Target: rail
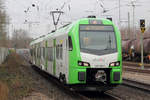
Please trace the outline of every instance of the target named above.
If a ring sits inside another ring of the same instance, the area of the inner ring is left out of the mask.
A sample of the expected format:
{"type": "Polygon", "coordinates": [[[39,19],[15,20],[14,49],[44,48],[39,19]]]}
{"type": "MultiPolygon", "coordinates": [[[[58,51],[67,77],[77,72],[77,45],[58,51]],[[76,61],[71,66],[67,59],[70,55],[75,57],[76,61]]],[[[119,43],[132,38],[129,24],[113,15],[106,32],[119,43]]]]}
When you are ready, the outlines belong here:
{"type": "Polygon", "coordinates": [[[136,89],[149,93],[150,93],[150,84],[146,84],[146,83],[139,82],[132,80],[127,79],[123,79],[123,84],[122,85],[136,89]]]}

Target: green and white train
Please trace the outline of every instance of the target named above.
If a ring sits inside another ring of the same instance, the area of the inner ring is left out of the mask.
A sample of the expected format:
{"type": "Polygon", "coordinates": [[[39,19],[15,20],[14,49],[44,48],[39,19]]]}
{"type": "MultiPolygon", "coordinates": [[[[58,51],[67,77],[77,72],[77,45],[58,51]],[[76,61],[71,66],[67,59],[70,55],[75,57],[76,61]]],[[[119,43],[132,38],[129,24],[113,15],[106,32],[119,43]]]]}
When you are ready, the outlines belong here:
{"type": "Polygon", "coordinates": [[[106,19],[92,18],[84,18],[74,22],[71,24],[61,28],[54,32],[50,33],[31,42],[30,47],[31,45],[31,48],[32,64],[37,66],[38,67],[42,70],[57,78],[62,82],[68,86],[74,89],[79,90],[100,90],[104,91],[112,88],[113,87],[122,83],[122,61],[121,40],[120,33],[117,27],[110,21],[106,19]]]}

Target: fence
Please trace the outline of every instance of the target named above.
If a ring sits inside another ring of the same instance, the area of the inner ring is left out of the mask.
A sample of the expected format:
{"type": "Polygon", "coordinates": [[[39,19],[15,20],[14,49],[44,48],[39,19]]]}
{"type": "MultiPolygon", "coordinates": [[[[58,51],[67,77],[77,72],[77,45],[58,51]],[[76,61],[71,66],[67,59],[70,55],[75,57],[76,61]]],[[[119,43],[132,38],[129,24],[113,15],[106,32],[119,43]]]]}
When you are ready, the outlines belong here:
{"type": "Polygon", "coordinates": [[[9,53],[9,52],[8,48],[0,48],[0,64],[2,64],[5,60],[9,53]]]}

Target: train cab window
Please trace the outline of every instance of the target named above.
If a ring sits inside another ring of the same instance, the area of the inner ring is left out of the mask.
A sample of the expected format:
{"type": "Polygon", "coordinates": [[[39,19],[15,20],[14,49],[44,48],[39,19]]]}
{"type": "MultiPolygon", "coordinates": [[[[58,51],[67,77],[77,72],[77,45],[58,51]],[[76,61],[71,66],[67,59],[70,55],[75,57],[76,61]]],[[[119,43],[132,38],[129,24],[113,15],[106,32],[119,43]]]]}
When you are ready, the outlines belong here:
{"type": "Polygon", "coordinates": [[[80,51],[82,52],[89,53],[97,55],[101,55],[113,53],[117,52],[117,45],[115,32],[113,26],[109,25],[80,25],[80,31],[79,35],[80,43],[80,51]]]}
{"type": "Polygon", "coordinates": [[[68,37],[69,47],[69,51],[72,51],[73,49],[72,41],[71,36],[68,37]]]}

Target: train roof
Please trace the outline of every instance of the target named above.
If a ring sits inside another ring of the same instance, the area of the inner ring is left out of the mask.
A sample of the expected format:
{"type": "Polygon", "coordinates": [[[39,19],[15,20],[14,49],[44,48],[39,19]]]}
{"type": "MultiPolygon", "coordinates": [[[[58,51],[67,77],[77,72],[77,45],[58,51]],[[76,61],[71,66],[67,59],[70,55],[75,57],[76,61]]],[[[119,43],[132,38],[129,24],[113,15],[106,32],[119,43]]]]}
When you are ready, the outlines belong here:
{"type": "Polygon", "coordinates": [[[79,24],[84,24],[82,23],[86,24],[89,23],[89,20],[99,20],[103,23],[101,24],[106,24],[113,25],[112,21],[108,20],[109,19],[97,18],[83,18],[81,19],[80,19],[76,21],[75,21],[72,23],[67,25],[63,25],[65,26],[59,28],[59,29],[54,32],[49,33],[46,35],[40,37],[34,40],[30,43],[30,46],[34,44],[38,43],[46,39],[46,40],[50,37],[54,37],[59,36],[64,34],[68,34],[68,33],[74,25],[79,24]]]}
{"type": "Polygon", "coordinates": [[[33,40],[30,44],[30,46],[34,44],[38,43],[44,40],[45,36],[43,36],[38,38],[37,38],[33,40]]]}

